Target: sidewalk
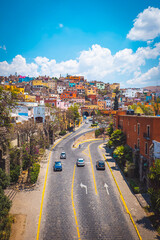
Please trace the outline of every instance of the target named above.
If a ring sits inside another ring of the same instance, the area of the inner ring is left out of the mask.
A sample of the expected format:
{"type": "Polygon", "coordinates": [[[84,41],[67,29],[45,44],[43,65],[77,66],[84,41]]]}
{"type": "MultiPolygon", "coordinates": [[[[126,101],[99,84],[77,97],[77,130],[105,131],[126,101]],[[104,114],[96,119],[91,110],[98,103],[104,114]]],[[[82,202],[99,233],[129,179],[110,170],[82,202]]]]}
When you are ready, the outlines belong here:
{"type": "Polygon", "coordinates": [[[124,199],[127,206],[138,229],[139,232],[143,240],[149,240],[160,239],[160,237],[158,234],[154,229],[151,224],[142,206],[144,207],[144,206],[148,205],[147,201],[145,200],[145,196],[138,194],[137,197],[132,193],[127,183],[123,174],[112,157],[111,154],[111,150],[107,148],[102,147],[102,151],[103,153],[106,157],[110,167],[117,182],[124,199]]]}

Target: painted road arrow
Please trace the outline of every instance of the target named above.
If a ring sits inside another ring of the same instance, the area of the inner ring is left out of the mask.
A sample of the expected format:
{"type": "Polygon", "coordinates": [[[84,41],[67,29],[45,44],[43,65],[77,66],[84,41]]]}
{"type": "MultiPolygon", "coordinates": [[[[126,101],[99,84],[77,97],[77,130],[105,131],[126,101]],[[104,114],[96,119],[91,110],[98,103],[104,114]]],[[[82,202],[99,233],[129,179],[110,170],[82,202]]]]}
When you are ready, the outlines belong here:
{"type": "Polygon", "coordinates": [[[105,182],[104,186],[106,189],[107,194],[109,195],[108,186],[105,182]]]}
{"type": "Polygon", "coordinates": [[[81,183],[81,185],[80,183],[81,188],[85,188],[86,190],[86,195],[87,193],[87,186],[81,183]]]}

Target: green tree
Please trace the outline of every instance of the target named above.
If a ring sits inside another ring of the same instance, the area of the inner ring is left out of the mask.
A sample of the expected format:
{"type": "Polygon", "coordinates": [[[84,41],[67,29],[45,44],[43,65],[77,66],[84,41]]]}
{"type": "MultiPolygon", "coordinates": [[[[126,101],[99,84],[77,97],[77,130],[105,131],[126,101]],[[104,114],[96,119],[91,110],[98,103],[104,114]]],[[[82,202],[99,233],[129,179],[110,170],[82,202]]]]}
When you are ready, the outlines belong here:
{"type": "Polygon", "coordinates": [[[132,153],[131,149],[127,146],[122,145],[117,147],[116,148],[113,153],[113,156],[117,159],[121,166],[122,165],[124,167],[126,163],[126,161],[131,162],[132,162],[132,153]]]}
{"type": "Polygon", "coordinates": [[[148,191],[150,195],[151,203],[151,204],[153,208],[157,214],[160,214],[160,159],[156,159],[155,162],[155,166],[151,166],[150,169],[148,176],[149,180],[151,186],[148,191]]]}
{"type": "Polygon", "coordinates": [[[117,88],[113,90],[113,93],[116,93],[116,95],[119,95],[120,91],[118,88],[117,88]]]}
{"type": "Polygon", "coordinates": [[[113,109],[116,110],[118,110],[118,98],[119,97],[115,96],[114,105],[113,109]]]}
{"type": "Polygon", "coordinates": [[[77,104],[73,104],[75,105],[69,107],[68,110],[68,114],[69,112],[68,116],[70,114],[71,119],[74,120],[75,123],[75,120],[79,118],[80,116],[78,110],[79,109],[77,104]]]}
{"type": "Polygon", "coordinates": [[[113,132],[113,123],[112,121],[109,125],[108,129],[107,127],[107,132],[110,138],[113,132]]]}
{"type": "Polygon", "coordinates": [[[9,91],[5,91],[1,86],[0,89],[0,127],[8,127],[9,129],[10,125],[10,119],[9,115],[11,111],[15,106],[16,104],[17,94],[15,92],[9,91]]]}
{"type": "Polygon", "coordinates": [[[116,146],[124,145],[126,142],[126,137],[123,132],[119,129],[115,130],[111,135],[110,140],[112,143],[114,148],[118,147],[116,146]]]}

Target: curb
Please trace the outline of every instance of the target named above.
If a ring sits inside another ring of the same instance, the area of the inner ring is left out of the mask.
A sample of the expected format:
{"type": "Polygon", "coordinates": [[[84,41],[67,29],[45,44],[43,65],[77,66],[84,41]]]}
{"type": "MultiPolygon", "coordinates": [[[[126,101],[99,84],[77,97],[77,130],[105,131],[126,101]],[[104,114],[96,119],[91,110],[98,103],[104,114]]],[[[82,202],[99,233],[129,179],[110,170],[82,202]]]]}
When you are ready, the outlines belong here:
{"type": "Polygon", "coordinates": [[[103,156],[107,164],[113,178],[119,192],[120,196],[121,199],[124,206],[126,210],[127,214],[129,214],[130,219],[135,229],[139,239],[142,240],[142,238],[133,219],[131,214],[126,204],[120,189],[116,180],[113,173],[111,168],[107,160],[107,159],[103,153],[103,156]]]}

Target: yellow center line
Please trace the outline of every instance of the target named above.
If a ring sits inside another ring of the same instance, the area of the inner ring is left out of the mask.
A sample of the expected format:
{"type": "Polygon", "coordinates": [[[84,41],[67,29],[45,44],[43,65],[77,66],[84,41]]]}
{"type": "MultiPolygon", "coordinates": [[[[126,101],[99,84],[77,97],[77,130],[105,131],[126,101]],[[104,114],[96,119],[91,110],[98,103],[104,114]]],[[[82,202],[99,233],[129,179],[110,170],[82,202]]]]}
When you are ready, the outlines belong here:
{"type": "Polygon", "coordinates": [[[98,194],[97,191],[96,180],[95,179],[94,170],[93,166],[92,159],[90,152],[89,145],[90,147],[90,143],[88,146],[89,156],[90,159],[92,172],[94,184],[96,196],[98,194]]]}
{"type": "Polygon", "coordinates": [[[75,207],[74,204],[73,193],[74,183],[75,171],[76,165],[74,165],[73,177],[72,182],[71,197],[73,209],[75,220],[77,231],[78,239],[81,240],[80,238],[80,234],[78,224],[76,213],[75,207]]]}

